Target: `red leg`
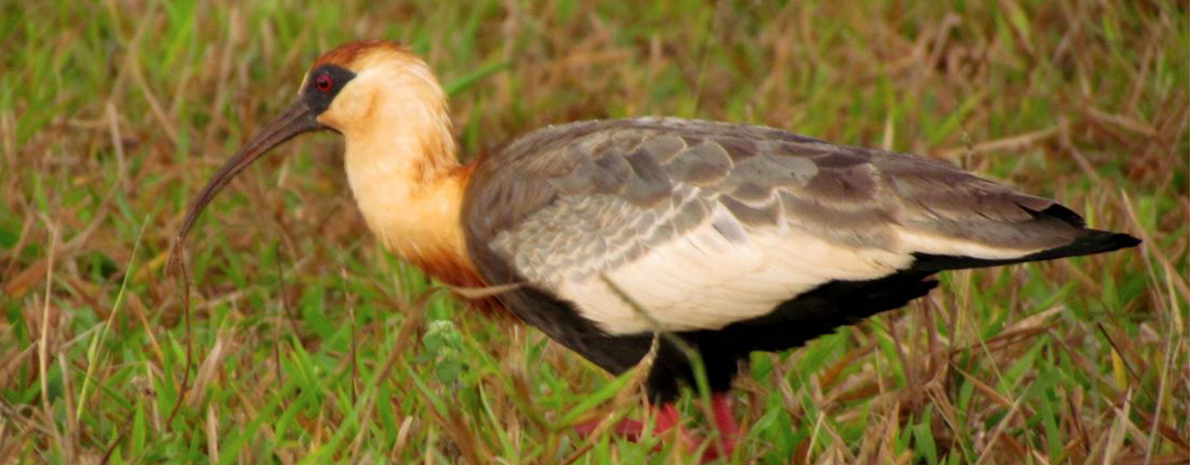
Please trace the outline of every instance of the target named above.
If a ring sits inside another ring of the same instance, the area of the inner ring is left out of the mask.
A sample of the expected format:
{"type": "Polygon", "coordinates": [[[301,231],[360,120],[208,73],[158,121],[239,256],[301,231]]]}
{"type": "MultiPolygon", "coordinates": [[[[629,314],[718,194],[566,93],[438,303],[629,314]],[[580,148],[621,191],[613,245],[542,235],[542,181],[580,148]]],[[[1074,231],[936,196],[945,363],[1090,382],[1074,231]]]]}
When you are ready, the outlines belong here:
{"type": "Polygon", "coordinates": [[[731,399],[727,393],[717,393],[712,396],[712,411],[715,423],[718,430],[721,443],[720,456],[726,456],[731,455],[739,435],[739,427],[736,422],[731,407],[731,399]]]}
{"type": "MultiPolygon", "coordinates": [[[[673,428],[680,428],[680,415],[672,403],[667,403],[655,410],[654,435],[661,435],[673,428]]],[[[623,419],[611,429],[611,433],[632,441],[638,441],[645,431],[645,425],[638,420],[623,419]]],[[[582,436],[586,437],[595,432],[603,420],[597,419],[578,425],[575,429],[582,436]]],[[[691,439],[685,431],[679,431],[679,436],[685,440],[691,439]]],[[[698,441],[686,441],[696,445],[698,441]]]]}
{"type": "Polygon", "coordinates": [[[680,415],[672,403],[667,403],[657,409],[654,427],[654,433],[658,435],[662,434],[674,427],[680,425],[680,415]]]}
{"type": "MultiPolygon", "coordinates": [[[[730,399],[727,394],[715,394],[712,398],[712,411],[720,439],[719,447],[709,447],[703,454],[702,461],[705,462],[730,455],[734,449],[739,431],[731,410],[730,399]]],[[[672,429],[677,428],[677,438],[689,450],[698,448],[704,441],[681,428],[680,414],[671,402],[656,408],[653,435],[658,436],[663,435],[672,429]]],[[[635,442],[643,436],[645,425],[638,421],[626,419],[620,421],[612,430],[613,434],[635,442]]],[[[579,425],[576,429],[581,436],[590,436],[599,425],[602,420],[596,420],[579,425]]]]}
{"type": "MultiPolygon", "coordinates": [[[[672,429],[677,429],[676,436],[678,441],[682,443],[688,450],[696,449],[699,445],[703,443],[702,439],[696,437],[681,427],[680,414],[672,403],[667,403],[656,409],[656,416],[654,424],[654,436],[662,436],[672,429]]],[[[658,445],[655,450],[660,450],[662,445],[658,445]]]]}

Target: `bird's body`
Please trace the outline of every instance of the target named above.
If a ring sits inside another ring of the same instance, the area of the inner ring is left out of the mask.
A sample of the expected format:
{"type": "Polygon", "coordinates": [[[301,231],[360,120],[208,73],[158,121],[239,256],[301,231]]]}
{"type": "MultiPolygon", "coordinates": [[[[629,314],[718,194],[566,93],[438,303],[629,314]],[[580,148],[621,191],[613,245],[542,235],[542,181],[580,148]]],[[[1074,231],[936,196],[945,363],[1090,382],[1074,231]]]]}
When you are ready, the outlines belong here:
{"type": "MultiPolygon", "coordinates": [[[[192,207],[183,235],[197,213],[231,177],[267,149],[303,131],[330,127],[346,137],[345,166],[351,190],[369,227],[385,246],[445,283],[456,286],[501,286],[505,291],[480,301],[480,307],[501,307],[605,369],[619,373],[639,363],[658,332],[672,333],[700,352],[712,390],[726,393],[741,361],[753,350],[784,350],[878,312],[897,308],[935,287],[929,276],[942,270],[1006,264],[1102,252],[1138,244],[1130,235],[1086,229],[1080,216],[1053,201],[1019,193],[939,161],[884,151],[836,145],[772,128],[670,118],[643,118],[572,123],[529,132],[465,166],[457,161],[445,96],[425,63],[389,42],[356,42],[327,53],[316,62],[302,87],[299,102],[225,166],[192,207]]],[[[651,398],[666,405],[692,375],[685,353],[668,338],[661,343],[646,383],[651,398]]]]}
{"type": "MultiPolygon", "coordinates": [[[[1021,194],[938,161],[884,151],[836,145],[770,128],[670,118],[640,118],[574,123],[535,131],[519,138],[479,162],[468,183],[461,216],[470,259],[488,285],[523,284],[499,297],[508,310],[613,373],[633,367],[648,350],[654,332],[676,333],[701,352],[713,389],[727,390],[739,363],[755,350],[781,351],[880,311],[897,308],[935,287],[928,277],[938,271],[1099,252],[1132,243],[1128,236],[1085,229],[1076,214],[1050,200],[1021,194]]],[[[648,386],[656,400],[671,401],[679,391],[673,381],[691,376],[683,354],[673,346],[661,350],[648,386]]]]}

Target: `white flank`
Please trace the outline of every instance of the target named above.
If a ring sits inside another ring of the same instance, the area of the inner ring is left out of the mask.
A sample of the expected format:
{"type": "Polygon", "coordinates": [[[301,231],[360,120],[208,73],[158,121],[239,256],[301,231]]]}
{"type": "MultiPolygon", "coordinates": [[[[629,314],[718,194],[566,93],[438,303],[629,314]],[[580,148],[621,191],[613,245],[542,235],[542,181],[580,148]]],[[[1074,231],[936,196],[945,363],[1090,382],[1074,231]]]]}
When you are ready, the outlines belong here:
{"type": "Polygon", "coordinates": [[[572,301],[581,314],[611,334],[627,334],[661,330],[672,331],[719,329],[732,323],[764,315],[780,303],[829,281],[876,279],[907,267],[912,261],[910,254],[874,249],[855,249],[831,243],[795,229],[744,228],[746,235],[729,239],[713,226],[715,222],[736,221],[721,204],[712,216],[700,226],[650,251],[638,260],[607,272],[604,277],[594,276],[582,281],[563,280],[557,290],[562,298],[572,301]],[[637,310],[606,283],[610,281],[641,308],[637,310]]]}

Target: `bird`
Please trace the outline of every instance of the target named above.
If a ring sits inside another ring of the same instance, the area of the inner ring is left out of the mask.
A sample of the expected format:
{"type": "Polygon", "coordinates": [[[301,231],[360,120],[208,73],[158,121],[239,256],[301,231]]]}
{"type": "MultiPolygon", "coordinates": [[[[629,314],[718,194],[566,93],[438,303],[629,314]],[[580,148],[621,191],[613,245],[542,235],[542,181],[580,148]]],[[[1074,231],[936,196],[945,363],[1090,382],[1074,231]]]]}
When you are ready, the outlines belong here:
{"type": "MultiPolygon", "coordinates": [[[[1128,234],[1089,229],[1080,215],[1051,199],[1024,194],[936,159],[869,148],[835,144],[770,127],[667,117],[643,117],[572,122],[532,130],[465,163],[459,162],[446,95],[427,63],[401,44],[386,39],[347,42],[318,56],[304,76],[294,102],[227,160],[193,200],[175,238],[176,252],[201,212],[236,175],[272,149],[302,133],[329,129],[345,139],[343,161],[349,188],[368,228],[384,247],[449,287],[493,291],[462,296],[476,309],[510,314],[606,371],[618,375],[648,360],[644,392],[657,417],[651,426],[658,435],[681,426],[675,403],[696,378],[692,360],[699,359],[711,393],[713,419],[721,440],[708,449],[721,456],[733,452],[740,432],[731,410],[731,385],[752,352],[790,349],[881,312],[905,306],[937,286],[936,273],[1102,253],[1137,246],[1140,240],[1128,234]]],[[[639,434],[643,426],[638,422],[617,427],[621,435],[639,434]]]]}

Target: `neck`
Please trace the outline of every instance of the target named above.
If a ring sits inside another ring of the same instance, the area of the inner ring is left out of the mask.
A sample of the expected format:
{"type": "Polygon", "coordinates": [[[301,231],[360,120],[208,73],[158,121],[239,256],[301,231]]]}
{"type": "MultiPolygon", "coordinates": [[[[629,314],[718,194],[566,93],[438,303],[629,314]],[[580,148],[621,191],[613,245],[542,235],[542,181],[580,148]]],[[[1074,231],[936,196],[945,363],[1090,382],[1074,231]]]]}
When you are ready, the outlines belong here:
{"type": "Polygon", "coordinates": [[[344,132],[346,139],[345,165],[349,183],[361,212],[371,230],[387,248],[434,277],[451,285],[469,286],[481,284],[467,256],[460,216],[464,190],[472,170],[457,163],[449,118],[446,113],[444,100],[440,105],[426,105],[422,102],[406,100],[387,105],[377,104],[370,118],[372,124],[354,126],[344,132]]]}

